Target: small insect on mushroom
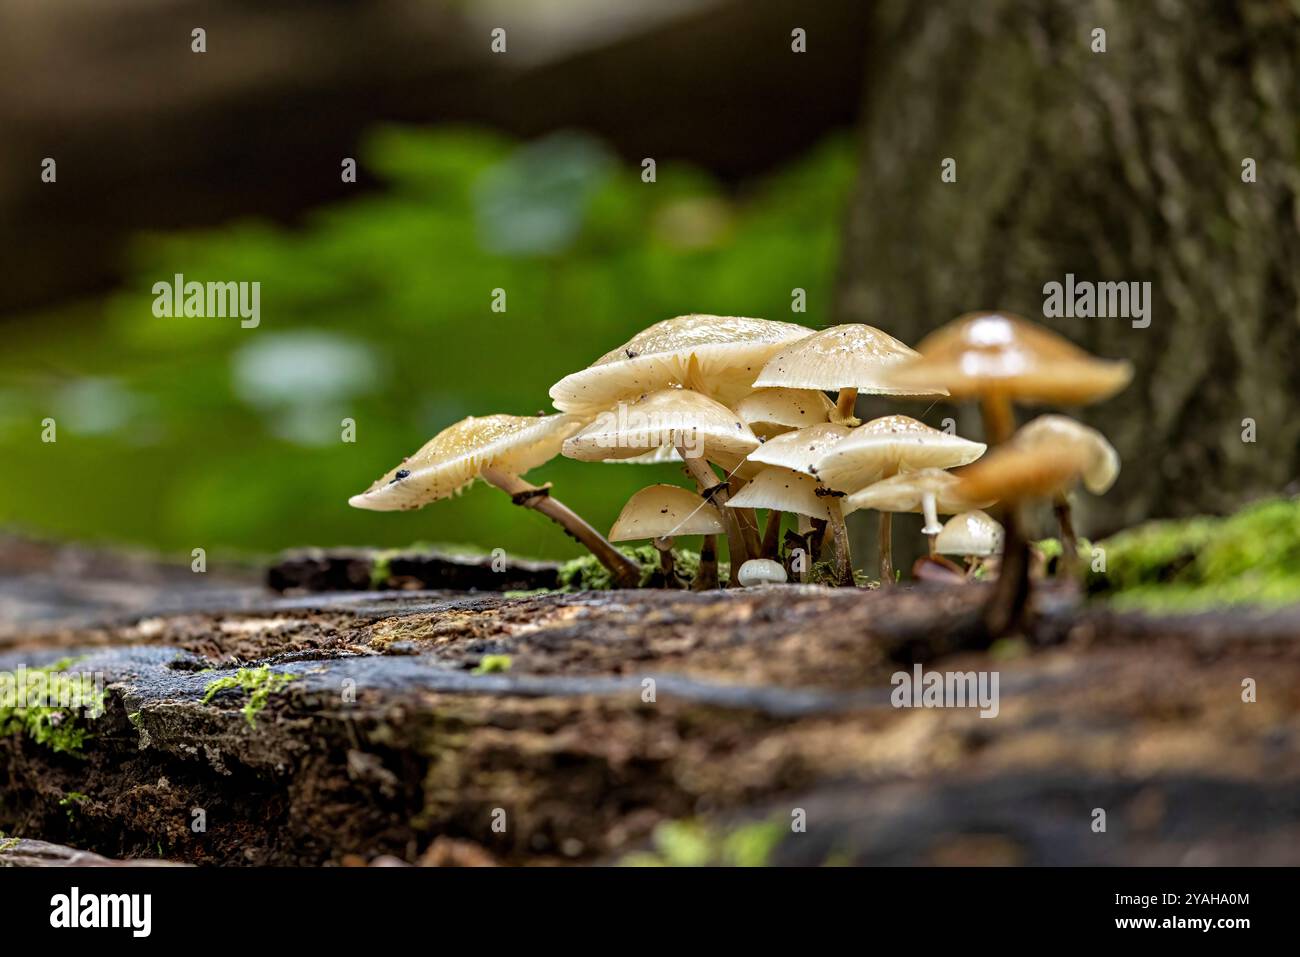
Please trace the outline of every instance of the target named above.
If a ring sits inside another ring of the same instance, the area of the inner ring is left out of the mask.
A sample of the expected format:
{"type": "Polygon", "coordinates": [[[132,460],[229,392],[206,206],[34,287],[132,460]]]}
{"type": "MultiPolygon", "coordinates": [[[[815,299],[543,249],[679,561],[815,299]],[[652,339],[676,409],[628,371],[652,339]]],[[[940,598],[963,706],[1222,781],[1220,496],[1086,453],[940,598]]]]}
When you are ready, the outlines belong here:
{"type": "Polygon", "coordinates": [[[463,419],[436,435],[399,467],[377,480],[367,490],[348,499],[352,507],[379,511],[410,510],[458,494],[479,478],[509,494],[515,504],[532,509],[552,519],[589,550],[609,570],[617,587],[634,587],[639,583],[640,567],[616,549],[588,523],[550,494],[549,485],[540,487],[525,482],[518,476],[556,457],[564,440],[582,426],[582,419],[568,415],[533,417],[493,415],[463,419]]]}

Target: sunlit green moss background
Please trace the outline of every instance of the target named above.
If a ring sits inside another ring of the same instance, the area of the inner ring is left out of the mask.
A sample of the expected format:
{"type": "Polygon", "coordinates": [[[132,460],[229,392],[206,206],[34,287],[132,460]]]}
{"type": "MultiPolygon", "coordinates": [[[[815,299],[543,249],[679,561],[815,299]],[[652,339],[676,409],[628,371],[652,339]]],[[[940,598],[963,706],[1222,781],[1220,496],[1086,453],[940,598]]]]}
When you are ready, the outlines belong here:
{"type": "MultiPolygon", "coordinates": [[[[107,299],[9,325],[0,386],[0,523],[13,530],[55,537],[137,543],[169,550],[256,553],[292,546],[456,541],[540,556],[574,555],[576,548],[544,519],[516,508],[487,487],[413,513],[369,513],[348,508],[345,500],[445,426],[466,415],[549,411],[548,387],[654,321],[689,312],[760,316],[825,326],[853,160],[847,139],[824,142],[779,174],[731,192],[697,171],[663,164],[653,184],[586,135],[561,134],[523,145],[477,131],[383,130],[372,137],[362,155],[362,177],[386,183],[351,202],[320,210],[298,229],[245,221],[211,232],[143,238],[130,253],[132,281],[107,299]],[[177,273],[189,280],[261,281],[261,325],[242,330],[237,319],[154,317],[151,286],[177,273]],[[49,415],[57,422],[57,443],[41,443],[41,421],[49,415]],[[806,289],[807,312],[791,314],[791,293],[806,289]],[[341,441],[343,418],[356,421],[356,443],[341,441]],[[505,289],[507,312],[491,311],[493,289],[505,289]]],[[[604,530],[640,485],[677,478],[673,467],[598,465],[560,460],[531,473],[604,530]]]]}

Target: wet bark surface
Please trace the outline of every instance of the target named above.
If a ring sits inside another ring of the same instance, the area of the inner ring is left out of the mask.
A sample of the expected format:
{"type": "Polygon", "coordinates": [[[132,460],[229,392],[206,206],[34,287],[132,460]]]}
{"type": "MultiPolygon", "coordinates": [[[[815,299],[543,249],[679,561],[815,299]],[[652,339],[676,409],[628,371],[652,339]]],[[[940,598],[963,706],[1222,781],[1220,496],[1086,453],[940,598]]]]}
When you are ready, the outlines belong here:
{"type": "MultiPolygon", "coordinates": [[[[1300,609],[1160,619],[1080,605],[1063,589],[1043,590],[1033,633],[993,644],[978,626],[985,586],[901,587],[883,591],[791,586],[705,593],[646,591],[506,596],[458,591],[274,593],[253,584],[190,586],[165,610],[80,609],[74,618],[47,615],[8,625],[0,639],[0,672],[73,658],[72,669],[104,674],[107,705],[80,757],[56,753],[18,733],[0,743],[0,860],[39,864],[36,841],[116,859],[213,864],[606,863],[650,846],[656,824],[693,817],[723,835],[762,821],[778,829],[772,863],[1299,863],[1300,839],[1300,609]],[[982,719],[974,709],[894,708],[890,676],[919,662],[926,670],[998,672],[999,714],[982,719]],[[203,702],[212,681],[263,664],[290,676],[249,721],[244,691],[228,689],[203,702]],[[1258,682],[1257,702],[1242,702],[1242,679],[1258,682]],[[1106,832],[1092,830],[1098,808],[1106,813],[1106,832]]],[[[4,578],[6,594],[22,593],[40,574],[4,578]]]]}

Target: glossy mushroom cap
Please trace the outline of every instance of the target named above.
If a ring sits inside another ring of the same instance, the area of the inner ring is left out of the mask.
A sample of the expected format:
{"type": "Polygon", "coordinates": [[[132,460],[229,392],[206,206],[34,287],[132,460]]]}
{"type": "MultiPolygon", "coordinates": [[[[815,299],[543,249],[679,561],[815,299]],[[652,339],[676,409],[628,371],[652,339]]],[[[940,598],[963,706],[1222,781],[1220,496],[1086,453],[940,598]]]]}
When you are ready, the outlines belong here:
{"type": "Polygon", "coordinates": [[[657,484],[638,491],[628,500],[610,531],[609,540],[616,542],[680,536],[725,534],[725,527],[716,510],[697,494],[681,487],[665,484],[657,484]]]}
{"type": "Polygon", "coordinates": [[[784,348],[768,361],[755,381],[755,386],[826,390],[831,391],[851,387],[862,393],[893,395],[947,395],[946,389],[929,384],[919,387],[912,385],[897,386],[889,382],[883,374],[887,369],[918,357],[918,353],[899,340],[876,328],[861,324],[849,324],[832,327],[802,339],[784,348]]]}
{"type": "Polygon", "coordinates": [[[421,449],[373,483],[366,491],[349,498],[352,507],[378,511],[409,510],[454,495],[470,484],[484,467],[491,467],[518,476],[554,458],[560,451],[563,442],[581,427],[582,419],[571,415],[524,417],[499,414],[463,419],[434,436],[421,449]]]}
{"type": "Polygon", "coordinates": [[[939,554],[982,557],[999,554],[1003,547],[1004,533],[1001,525],[980,509],[960,513],[949,520],[935,539],[936,550],[939,554]]]}
{"type": "Polygon", "coordinates": [[[1065,416],[1052,414],[1040,416],[1025,424],[1015,433],[1013,441],[1023,444],[1041,444],[1054,448],[1071,446],[1080,449],[1086,457],[1085,469],[1082,476],[1083,485],[1094,494],[1103,494],[1114,485],[1120,470],[1120,460],[1116,450],[1099,431],[1065,416]]]}
{"type": "Polygon", "coordinates": [[[657,452],[666,445],[683,445],[687,453],[711,460],[719,456],[743,457],[759,447],[759,441],[733,411],[703,395],[686,389],[665,389],[601,414],[563,443],[563,455],[586,462],[638,457],[657,452]]]}
{"type": "Polygon", "coordinates": [[[741,490],[729,498],[726,506],[736,508],[765,508],[798,514],[829,521],[831,516],[827,506],[827,497],[817,494],[822,487],[815,479],[803,473],[780,467],[765,467],[749,480],[741,490]]]}
{"type": "MultiPolygon", "coordinates": [[[[961,488],[961,481],[956,475],[937,468],[930,468],[912,472],[904,472],[882,480],[845,498],[844,513],[864,509],[889,512],[925,512],[926,497],[932,495],[934,510],[939,514],[952,514],[993,504],[993,498],[975,499],[961,488]]],[[[927,534],[938,534],[940,527],[922,529],[927,534]]]]}
{"type": "Polygon", "coordinates": [[[1132,368],[1129,362],[1096,359],[1052,331],[1009,313],[967,313],[928,336],[916,347],[921,357],[891,368],[887,379],[898,388],[939,382],[956,398],[974,398],[998,393],[1021,403],[1087,404],[1105,399],[1122,389],[1132,378],[1132,368]]]}
{"type": "Polygon", "coordinates": [[[852,430],[843,425],[824,423],[792,431],[769,440],[749,454],[749,462],[764,465],[776,466],[813,475],[814,464],[834,446],[848,437],[852,430]]]}
{"type": "Polygon", "coordinates": [[[1041,443],[1021,443],[1013,439],[961,472],[959,493],[974,499],[987,499],[1013,503],[1054,496],[1067,490],[1081,479],[1087,468],[1089,458],[1085,450],[1073,445],[1058,447],[1041,443]]]}
{"type": "Polygon", "coordinates": [[[557,409],[573,412],[593,412],[610,407],[617,401],[672,387],[690,388],[730,404],[752,391],[754,379],[769,358],[789,343],[811,334],[811,329],[794,324],[753,318],[688,315],[656,323],[597,360],[588,368],[567,376],[550,388],[550,396],[557,409]]]}
{"type": "Polygon", "coordinates": [[[759,435],[769,439],[792,429],[828,422],[836,407],[822,391],[785,388],[761,388],[740,400],[734,406],[737,415],[759,435]]]}
{"type": "Polygon", "coordinates": [[[986,445],[938,430],[908,416],[890,415],[872,420],[855,429],[843,440],[827,451],[815,463],[814,475],[827,487],[849,492],[859,490],[886,477],[904,470],[937,469],[952,468],[970,463],[985,453],[986,445]]]}

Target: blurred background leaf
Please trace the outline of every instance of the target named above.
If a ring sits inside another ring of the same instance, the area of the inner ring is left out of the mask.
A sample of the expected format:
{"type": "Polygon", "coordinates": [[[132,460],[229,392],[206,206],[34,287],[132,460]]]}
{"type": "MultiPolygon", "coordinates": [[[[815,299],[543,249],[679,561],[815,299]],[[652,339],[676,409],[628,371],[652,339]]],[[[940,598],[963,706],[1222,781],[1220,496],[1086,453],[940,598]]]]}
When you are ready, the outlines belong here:
{"type": "MultiPolygon", "coordinates": [[[[474,129],[383,129],[369,137],[362,162],[387,188],[317,210],[300,228],[245,221],[202,232],[144,236],[133,246],[127,287],[103,299],[12,323],[6,382],[0,393],[0,523],[26,533],[139,543],[169,550],[265,551],[303,544],[401,544],[416,540],[455,541],[539,556],[572,556],[577,547],[548,523],[484,488],[415,513],[368,513],[348,508],[345,500],[448,424],[469,414],[549,412],[548,387],[655,321],[688,312],[753,315],[825,326],[854,156],[847,137],[831,137],[779,173],[730,193],[699,169],[663,164],[653,185],[590,135],[562,131],[524,144],[474,129]],[[156,318],[151,287],[177,274],[194,281],[261,281],[261,323],[244,330],[236,318],[156,318]],[[791,315],[791,289],[807,289],[808,313],[791,315]],[[58,442],[39,443],[40,421],[56,418],[58,442]],[[356,421],[356,443],[341,441],[343,418],[356,421]],[[507,312],[492,312],[492,291],[506,290],[507,312]]],[[[559,460],[533,473],[603,530],[629,495],[645,483],[679,480],[673,466],[601,466],[559,460]]]]}

